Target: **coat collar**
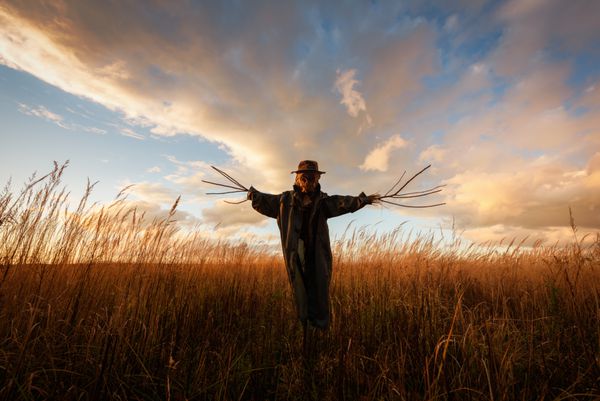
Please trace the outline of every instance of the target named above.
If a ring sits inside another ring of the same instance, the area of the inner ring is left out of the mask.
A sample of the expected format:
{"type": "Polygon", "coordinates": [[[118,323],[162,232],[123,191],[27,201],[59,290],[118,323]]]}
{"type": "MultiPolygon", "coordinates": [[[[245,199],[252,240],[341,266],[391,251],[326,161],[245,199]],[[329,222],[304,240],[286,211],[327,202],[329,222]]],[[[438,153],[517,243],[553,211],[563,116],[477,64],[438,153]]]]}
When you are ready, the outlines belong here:
{"type": "MultiPolygon", "coordinates": [[[[294,184],[293,187],[293,197],[292,195],[294,205],[295,204],[297,200],[298,204],[302,204],[301,201],[303,193],[302,192],[299,186],[298,186],[294,184]]],[[[311,197],[313,201],[313,206],[317,206],[316,205],[323,196],[323,193],[321,192],[321,188],[320,184],[317,184],[317,186],[316,191],[310,194],[311,197]]]]}
{"type": "MultiPolygon", "coordinates": [[[[321,188],[320,184],[317,184],[316,191],[313,192],[309,194],[313,199],[317,199],[321,192],[321,188]]],[[[296,196],[301,196],[302,194],[302,192],[300,187],[294,184],[293,187],[295,197],[296,196]]]]}

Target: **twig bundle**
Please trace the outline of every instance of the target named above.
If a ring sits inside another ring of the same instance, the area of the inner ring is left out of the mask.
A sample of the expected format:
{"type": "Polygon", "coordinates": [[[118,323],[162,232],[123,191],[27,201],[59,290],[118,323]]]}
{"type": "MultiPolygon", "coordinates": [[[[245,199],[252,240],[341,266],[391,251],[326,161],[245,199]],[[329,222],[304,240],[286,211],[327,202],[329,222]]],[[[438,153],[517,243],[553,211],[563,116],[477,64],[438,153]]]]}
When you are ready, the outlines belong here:
{"type": "MultiPolygon", "coordinates": [[[[250,190],[244,186],[231,176],[225,172],[213,166],[210,167],[216,171],[228,180],[232,184],[226,184],[209,181],[205,180],[201,180],[202,182],[217,186],[224,188],[233,189],[229,191],[215,192],[207,192],[206,195],[223,195],[227,194],[248,192],[250,190]]],[[[247,201],[249,199],[245,199],[237,202],[227,201],[223,201],[230,204],[240,204],[247,201]]]]}
{"type": "Polygon", "coordinates": [[[405,183],[400,186],[402,180],[406,173],[406,171],[404,171],[400,178],[396,182],[384,195],[377,197],[377,201],[388,204],[408,208],[427,208],[440,206],[446,203],[441,203],[422,205],[409,205],[396,202],[389,200],[416,198],[423,197],[440,192],[445,185],[439,185],[425,190],[402,193],[402,190],[412,181],[426,170],[432,166],[428,165],[408,179],[405,183]],[[395,189],[399,186],[399,189],[395,189]]]}
{"type": "MultiPolygon", "coordinates": [[[[377,196],[376,201],[396,206],[411,208],[427,208],[445,205],[445,202],[441,203],[422,205],[409,205],[397,202],[394,200],[403,199],[420,198],[440,192],[445,185],[440,185],[424,190],[402,193],[409,183],[413,181],[418,176],[432,166],[430,164],[411,177],[401,185],[403,179],[407,171],[405,171],[392,187],[383,195],[377,196]]],[[[218,192],[207,192],[206,195],[222,195],[247,192],[250,190],[230,175],[217,167],[211,165],[210,167],[216,171],[229,181],[229,184],[219,183],[202,179],[202,182],[228,189],[229,190],[218,192]]],[[[227,201],[224,202],[231,204],[240,204],[247,201],[246,199],[237,202],[227,201]]]]}

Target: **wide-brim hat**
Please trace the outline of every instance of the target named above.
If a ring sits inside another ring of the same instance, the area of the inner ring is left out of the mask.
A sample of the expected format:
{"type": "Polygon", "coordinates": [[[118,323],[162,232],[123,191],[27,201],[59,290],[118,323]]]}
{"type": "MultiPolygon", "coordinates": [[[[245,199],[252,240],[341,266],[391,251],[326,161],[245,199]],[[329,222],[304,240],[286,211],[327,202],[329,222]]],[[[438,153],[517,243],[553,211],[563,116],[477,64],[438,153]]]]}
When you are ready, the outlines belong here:
{"type": "Polygon", "coordinates": [[[311,160],[304,160],[299,163],[298,168],[296,171],[292,171],[291,174],[298,173],[310,172],[322,174],[326,174],[325,173],[324,171],[319,171],[318,164],[318,162],[311,160]]]}

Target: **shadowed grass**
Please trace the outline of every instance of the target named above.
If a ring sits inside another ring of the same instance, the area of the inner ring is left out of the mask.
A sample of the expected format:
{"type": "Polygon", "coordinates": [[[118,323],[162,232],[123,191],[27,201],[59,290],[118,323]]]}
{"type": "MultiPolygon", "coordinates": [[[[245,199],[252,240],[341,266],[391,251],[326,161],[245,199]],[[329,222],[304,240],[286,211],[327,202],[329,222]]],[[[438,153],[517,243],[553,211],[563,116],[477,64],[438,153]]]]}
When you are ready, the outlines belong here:
{"type": "Polygon", "coordinates": [[[34,178],[19,196],[6,190],[0,199],[0,255],[2,266],[0,289],[0,398],[8,400],[52,399],[227,400],[250,399],[479,400],[598,399],[600,371],[600,239],[585,247],[576,237],[568,247],[503,248],[466,248],[458,242],[447,248],[426,237],[403,242],[401,229],[381,236],[358,230],[334,244],[335,263],[331,295],[333,319],[329,332],[311,332],[312,355],[304,356],[301,351],[301,328],[296,319],[281,257],[245,244],[216,243],[193,233],[182,233],[173,220],[176,206],[162,218],[148,221],[119,197],[112,205],[88,207],[87,201],[92,185],[75,211],[66,210],[67,193],[59,185],[64,166],[58,166],[40,182],[34,178]]]}

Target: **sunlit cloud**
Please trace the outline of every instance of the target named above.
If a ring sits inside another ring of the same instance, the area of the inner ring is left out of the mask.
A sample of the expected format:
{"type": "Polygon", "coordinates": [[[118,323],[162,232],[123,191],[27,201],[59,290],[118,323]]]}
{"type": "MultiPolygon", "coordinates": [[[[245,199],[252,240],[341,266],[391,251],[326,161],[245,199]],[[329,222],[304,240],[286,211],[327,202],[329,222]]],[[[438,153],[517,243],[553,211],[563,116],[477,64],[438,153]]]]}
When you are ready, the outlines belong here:
{"type": "Polygon", "coordinates": [[[128,187],[126,193],[132,195],[142,201],[152,204],[173,204],[179,195],[178,193],[162,184],[153,182],[139,182],[135,183],[125,182],[121,184],[121,188],[128,187]]]}
{"type": "Polygon", "coordinates": [[[375,170],[384,172],[388,170],[389,161],[390,155],[394,150],[406,147],[407,143],[400,135],[395,135],[368,153],[364,161],[359,167],[363,170],[375,170]]]}
{"type": "Polygon", "coordinates": [[[600,227],[600,171],[570,170],[568,166],[554,160],[542,160],[526,165],[523,169],[493,173],[464,172],[455,176],[447,181],[449,188],[448,206],[462,226],[468,227],[504,224],[532,228],[567,225],[569,221],[569,206],[573,209],[576,216],[584,227],[600,227]]]}
{"type": "MultiPolygon", "coordinates": [[[[349,115],[356,118],[360,112],[367,112],[366,103],[361,93],[354,87],[360,83],[356,78],[355,80],[356,70],[354,69],[343,71],[339,70],[335,71],[337,75],[335,85],[336,89],[342,96],[340,103],[344,105],[349,115]]],[[[371,117],[366,113],[367,122],[371,123],[371,117]]]]}
{"type": "Polygon", "coordinates": [[[462,237],[477,244],[493,246],[498,251],[510,253],[521,247],[529,247],[542,245],[549,246],[557,245],[564,246],[577,241],[584,246],[588,246],[596,239],[595,235],[596,231],[584,228],[577,228],[575,234],[571,227],[561,226],[553,226],[535,229],[499,224],[497,225],[474,228],[466,230],[461,233],[462,237]]]}
{"type": "Polygon", "coordinates": [[[210,171],[210,166],[203,161],[196,160],[188,161],[184,161],[178,160],[174,155],[165,155],[165,158],[177,169],[173,172],[165,176],[165,179],[179,185],[188,191],[194,192],[199,187],[205,186],[204,185],[201,180],[205,178],[206,172],[210,171]]]}
{"type": "Polygon", "coordinates": [[[445,156],[447,152],[445,149],[438,145],[432,145],[421,152],[419,156],[419,161],[429,163],[433,163],[440,164],[444,162],[445,156]]]}
{"type": "Polygon", "coordinates": [[[206,224],[211,224],[219,229],[236,227],[240,227],[248,225],[260,226],[265,224],[267,222],[267,218],[257,213],[246,205],[234,205],[228,204],[222,201],[217,201],[213,207],[203,209],[202,212],[203,222],[206,224]]]}
{"type": "MultiPolygon", "coordinates": [[[[206,202],[207,198],[213,198],[212,196],[208,196],[207,193],[220,192],[227,190],[220,187],[207,184],[204,180],[220,183],[230,184],[228,180],[212,169],[208,163],[200,160],[193,160],[183,161],[178,159],[172,155],[164,155],[176,170],[164,176],[164,179],[178,186],[182,191],[188,195],[189,200],[196,202],[206,202]]],[[[252,183],[247,180],[247,173],[240,165],[220,166],[224,169],[231,175],[242,181],[245,186],[249,187],[252,183]]],[[[245,193],[241,193],[240,196],[245,199],[245,193]]],[[[214,199],[220,199],[223,197],[219,196],[214,199]]]]}
{"type": "MultiPolygon", "coordinates": [[[[99,205],[92,208],[92,214],[97,214],[101,213],[105,216],[109,216],[119,214],[122,218],[124,211],[135,210],[137,219],[141,219],[141,227],[145,228],[153,224],[158,221],[164,221],[168,219],[172,221],[177,221],[178,227],[188,229],[197,229],[202,224],[202,220],[188,212],[176,209],[173,212],[170,205],[165,206],[155,202],[140,200],[125,200],[119,204],[119,207],[111,208],[103,207],[99,205]]],[[[125,221],[125,226],[128,224],[125,221]]]]}

